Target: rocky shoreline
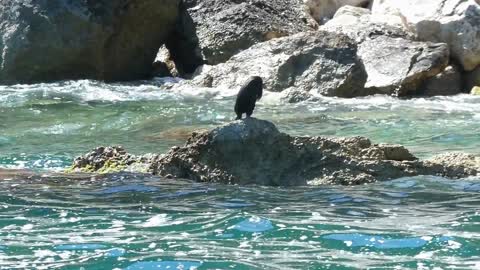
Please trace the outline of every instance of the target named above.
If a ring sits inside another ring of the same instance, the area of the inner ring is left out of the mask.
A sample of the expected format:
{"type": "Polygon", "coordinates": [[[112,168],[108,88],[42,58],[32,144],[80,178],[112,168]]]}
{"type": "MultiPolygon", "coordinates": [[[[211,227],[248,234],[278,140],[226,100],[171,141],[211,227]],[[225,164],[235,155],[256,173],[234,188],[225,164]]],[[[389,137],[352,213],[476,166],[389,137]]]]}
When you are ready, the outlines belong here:
{"type": "Polygon", "coordinates": [[[149,154],[138,156],[127,153],[122,147],[99,147],[88,153],[75,159],[69,172],[86,172],[109,173],[125,171],[151,174],[171,178],[184,178],[204,182],[217,182],[229,184],[252,184],[278,186],[292,186],[330,184],[355,185],[388,180],[409,176],[424,175],[433,175],[451,178],[461,178],[478,175],[480,171],[480,157],[462,153],[449,153],[436,156],[426,160],[420,160],[411,154],[407,149],[400,145],[374,144],[369,139],[362,137],[343,138],[305,137],[291,136],[281,132],[271,122],[250,118],[229,123],[209,131],[193,134],[182,147],[172,147],[166,154],[149,154]]]}
{"type": "Polygon", "coordinates": [[[71,0],[31,1],[6,0],[0,8],[0,83],[7,84],[44,82],[73,79],[91,79],[113,81],[145,79],[154,76],[177,76],[187,79],[184,83],[196,87],[239,87],[250,75],[263,76],[267,91],[282,92],[287,101],[296,102],[322,95],[344,97],[355,97],[376,94],[413,97],[418,96],[450,95],[469,92],[477,95],[480,79],[480,6],[478,0],[432,1],[414,0],[256,0],[248,1],[226,0],[181,0],[141,1],[135,0],[80,2],[71,0]]]}

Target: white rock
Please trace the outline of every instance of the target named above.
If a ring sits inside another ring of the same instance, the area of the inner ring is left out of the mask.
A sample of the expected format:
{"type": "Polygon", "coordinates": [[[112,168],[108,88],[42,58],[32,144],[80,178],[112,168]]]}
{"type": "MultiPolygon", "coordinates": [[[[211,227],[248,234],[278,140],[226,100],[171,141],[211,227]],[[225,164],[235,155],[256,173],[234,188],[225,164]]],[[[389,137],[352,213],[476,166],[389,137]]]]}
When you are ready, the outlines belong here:
{"type": "Polygon", "coordinates": [[[371,0],[304,0],[305,5],[307,6],[313,18],[318,22],[322,24],[329,20],[336,12],[340,7],[348,5],[355,6],[366,6],[370,4],[371,0]]]}
{"type": "Polygon", "coordinates": [[[398,16],[406,22],[408,30],[412,31],[417,35],[420,40],[436,42],[443,42],[448,44],[450,48],[452,57],[458,61],[466,71],[472,70],[480,64],[480,5],[478,0],[401,0],[375,0],[372,7],[372,13],[375,15],[382,15],[389,14],[398,16]]]}

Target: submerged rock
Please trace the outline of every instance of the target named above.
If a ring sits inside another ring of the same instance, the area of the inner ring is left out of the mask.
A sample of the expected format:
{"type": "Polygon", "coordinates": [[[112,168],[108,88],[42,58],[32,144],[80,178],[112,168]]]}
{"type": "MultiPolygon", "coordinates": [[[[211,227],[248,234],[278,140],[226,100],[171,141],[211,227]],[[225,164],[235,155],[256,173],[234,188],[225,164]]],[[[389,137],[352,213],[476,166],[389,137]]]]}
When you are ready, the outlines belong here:
{"type": "Polygon", "coordinates": [[[123,0],[113,1],[109,0],[89,1],[65,0],[44,0],[34,1],[2,0],[0,6],[0,82],[5,84],[42,82],[58,80],[87,78],[105,80],[127,80],[144,78],[151,75],[152,65],[159,47],[163,44],[173,27],[177,17],[180,0],[123,0]]]}
{"type": "Polygon", "coordinates": [[[323,30],[347,35],[358,43],[358,55],[365,67],[368,77],[363,94],[386,94],[396,96],[403,96],[417,94],[420,87],[426,80],[435,76],[447,67],[449,60],[449,50],[447,44],[441,43],[434,43],[413,41],[413,36],[401,27],[383,22],[386,16],[380,19],[371,15],[369,11],[364,9],[347,6],[340,9],[332,20],[320,28],[323,30]]]}
{"type": "Polygon", "coordinates": [[[182,12],[173,37],[167,45],[177,66],[182,73],[191,73],[200,65],[204,63],[213,65],[225,62],[231,57],[257,43],[280,37],[297,33],[311,29],[308,23],[309,17],[301,0],[260,0],[248,1],[226,0],[184,0],[182,12]]]}
{"type": "Polygon", "coordinates": [[[98,148],[84,156],[77,158],[72,167],[73,171],[93,170],[100,171],[108,164],[121,164],[121,167],[142,164],[141,168],[148,168],[148,172],[167,177],[184,178],[200,181],[236,184],[282,185],[291,186],[313,184],[336,184],[353,185],[417,175],[436,175],[454,178],[458,178],[476,175],[480,172],[480,159],[472,155],[462,154],[447,154],[420,161],[401,145],[374,144],[365,137],[342,138],[310,137],[294,137],[281,132],[270,122],[251,118],[232,122],[207,132],[193,134],[183,147],[174,147],[164,155],[150,155],[138,157],[129,154],[120,148],[98,148]]]}
{"type": "Polygon", "coordinates": [[[211,86],[230,88],[238,87],[251,76],[259,76],[263,78],[265,90],[277,92],[284,91],[299,91],[310,94],[319,94],[329,96],[351,97],[360,95],[366,79],[366,75],[362,64],[356,56],[356,47],[352,40],[343,35],[321,31],[302,33],[257,44],[234,56],[225,63],[213,66],[204,66],[199,70],[199,74],[193,79],[193,83],[202,86],[208,77],[211,86]]]}
{"type": "Polygon", "coordinates": [[[436,42],[443,42],[448,44],[450,48],[452,57],[458,61],[464,69],[468,71],[473,69],[480,64],[480,5],[478,0],[460,0],[438,1],[414,0],[383,0],[373,2],[372,12],[379,15],[390,14],[402,17],[406,21],[404,25],[417,35],[420,40],[436,42]]]}

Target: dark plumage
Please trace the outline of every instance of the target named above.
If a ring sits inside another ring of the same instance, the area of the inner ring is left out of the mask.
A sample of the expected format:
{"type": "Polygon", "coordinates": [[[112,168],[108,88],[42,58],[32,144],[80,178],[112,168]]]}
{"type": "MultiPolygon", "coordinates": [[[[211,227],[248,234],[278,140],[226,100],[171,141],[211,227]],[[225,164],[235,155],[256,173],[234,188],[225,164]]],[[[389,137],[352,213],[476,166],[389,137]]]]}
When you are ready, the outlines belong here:
{"type": "Polygon", "coordinates": [[[243,113],[246,113],[247,117],[251,116],[255,107],[255,102],[262,97],[263,89],[263,82],[261,77],[257,76],[254,76],[249,78],[249,79],[241,88],[237,96],[235,105],[234,109],[237,116],[236,120],[237,119],[241,119],[243,113]]]}

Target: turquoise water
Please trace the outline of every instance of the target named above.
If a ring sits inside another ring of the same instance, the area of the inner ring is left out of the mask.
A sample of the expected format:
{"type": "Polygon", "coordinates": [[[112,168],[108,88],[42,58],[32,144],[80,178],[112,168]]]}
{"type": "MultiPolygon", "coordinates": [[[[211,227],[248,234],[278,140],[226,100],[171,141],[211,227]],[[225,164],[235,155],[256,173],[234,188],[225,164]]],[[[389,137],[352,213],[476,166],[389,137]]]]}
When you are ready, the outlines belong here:
{"type": "MultiPolygon", "coordinates": [[[[132,153],[163,152],[173,145],[181,144],[192,130],[211,128],[234,119],[232,89],[215,90],[166,88],[171,82],[155,80],[128,84],[108,84],[86,81],[0,87],[0,168],[37,170],[36,176],[28,177],[29,173],[0,172],[0,241],[0,269],[327,269],[480,269],[480,177],[457,180],[429,177],[406,178],[357,187],[330,186],[283,188],[249,186],[245,187],[195,183],[182,179],[169,180],[143,175],[122,174],[99,176],[64,176],[54,173],[69,165],[73,157],[99,145],[121,144],[132,153]]],[[[282,104],[275,94],[267,94],[256,109],[255,116],[272,121],[283,131],[295,135],[349,136],[360,135],[370,137],[374,142],[403,143],[417,156],[426,157],[447,151],[462,151],[480,154],[480,98],[466,95],[425,99],[403,100],[380,96],[357,99],[323,98],[316,103],[282,104]]]]}

